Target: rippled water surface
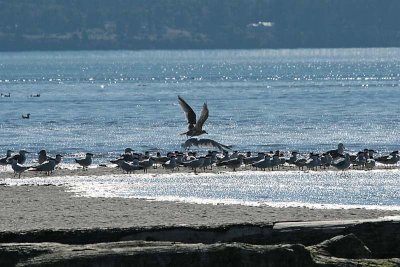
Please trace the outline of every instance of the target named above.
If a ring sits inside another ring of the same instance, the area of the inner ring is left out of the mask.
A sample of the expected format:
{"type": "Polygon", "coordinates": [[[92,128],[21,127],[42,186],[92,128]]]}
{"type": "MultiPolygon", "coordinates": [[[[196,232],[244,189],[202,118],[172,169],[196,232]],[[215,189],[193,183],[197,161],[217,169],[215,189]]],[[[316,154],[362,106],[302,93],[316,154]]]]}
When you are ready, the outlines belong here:
{"type": "MultiPolygon", "coordinates": [[[[337,143],[343,142],[349,152],[355,152],[364,148],[371,148],[383,153],[399,149],[400,133],[400,48],[384,49],[343,49],[168,51],[29,52],[23,53],[0,53],[0,92],[12,97],[0,97],[0,153],[4,154],[6,149],[38,151],[44,148],[51,154],[62,153],[67,164],[79,154],[89,151],[95,154],[95,164],[103,163],[121,153],[126,146],[139,151],[156,150],[166,151],[179,149],[185,138],[178,134],[187,129],[183,113],[177,102],[177,94],[183,96],[196,112],[200,112],[203,102],[207,102],[211,114],[204,128],[210,133],[207,137],[229,145],[240,151],[298,150],[304,153],[335,148],[337,143]],[[31,113],[31,120],[22,119],[21,114],[31,113]],[[38,93],[40,97],[29,97],[38,93]]],[[[295,172],[271,174],[241,173],[217,176],[212,174],[199,175],[139,176],[128,180],[125,176],[77,180],[74,186],[72,182],[62,181],[80,194],[91,196],[113,196],[136,197],[202,202],[259,203],[293,203],[386,206],[400,206],[398,171],[355,172],[348,173],[326,172],[322,174],[295,172]]],[[[30,155],[28,162],[37,156],[30,155]]]]}
{"type": "Polygon", "coordinates": [[[129,146],[137,150],[160,149],[164,151],[179,149],[184,138],[178,135],[186,129],[183,112],[177,104],[177,94],[182,95],[196,112],[200,112],[203,102],[207,102],[210,110],[210,116],[205,125],[209,138],[232,145],[239,150],[253,151],[277,149],[286,150],[315,151],[334,148],[339,141],[345,143],[347,149],[358,151],[366,146],[381,151],[390,151],[399,148],[400,49],[338,49],[329,50],[309,49],[301,50],[163,51],[63,52],[0,53],[0,93],[12,93],[10,98],[0,98],[0,146],[1,150],[25,148],[36,151],[44,147],[51,153],[60,152],[67,155],[90,151],[96,153],[100,162],[102,157],[113,157],[129,146]],[[21,114],[32,113],[30,121],[21,119],[21,114]],[[41,94],[39,98],[28,97],[35,94],[41,94]]]}
{"type": "Polygon", "coordinates": [[[287,171],[263,172],[247,171],[222,173],[218,174],[204,173],[197,175],[185,173],[165,174],[144,174],[77,177],[44,177],[20,179],[5,179],[4,183],[8,185],[63,185],[80,196],[91,197],[110,197],[139,198],[155,200],[178,201],[197,203],[257,205],[268,205],[280,207],[295,206],[303,206],[315,208],[363,208],[400,210],[400,195],[399,170],[354,171],[344,172],[331,171],[309,172],[287,171]]]}

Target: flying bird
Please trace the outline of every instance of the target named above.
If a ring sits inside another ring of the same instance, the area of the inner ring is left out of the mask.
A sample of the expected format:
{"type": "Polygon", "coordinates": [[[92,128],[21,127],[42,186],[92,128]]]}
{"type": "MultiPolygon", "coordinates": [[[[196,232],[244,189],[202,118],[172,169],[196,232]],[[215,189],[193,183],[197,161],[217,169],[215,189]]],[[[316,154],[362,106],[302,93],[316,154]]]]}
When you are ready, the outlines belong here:
{"type": "Polygon", "coordinates": [[[200,116],[198,120],[196,120],[196,115],[192,108],[191,108],[181,96],[178,96],[178,101],[184,112],[188,123],[188,131],[184,133],[180,134],[183,135],[190,136],[190,137],[202,135],[202,134],[206,134],[208,133],[204,130],[202,128],[209,115],[209,111],[206,103],[203,104],[203,107],[200,116]]]}
{"type": "Polygon", "coordinates": [[[190,148],[191,146],[202,147],[211,147],[219,149],[221,151],[226,150],[230,150],[231,148],[231,146],[225,145],[211,139],[205,139],[189,138],[182,144],[182,148],[183,147],[186,149],[190,148]]]}

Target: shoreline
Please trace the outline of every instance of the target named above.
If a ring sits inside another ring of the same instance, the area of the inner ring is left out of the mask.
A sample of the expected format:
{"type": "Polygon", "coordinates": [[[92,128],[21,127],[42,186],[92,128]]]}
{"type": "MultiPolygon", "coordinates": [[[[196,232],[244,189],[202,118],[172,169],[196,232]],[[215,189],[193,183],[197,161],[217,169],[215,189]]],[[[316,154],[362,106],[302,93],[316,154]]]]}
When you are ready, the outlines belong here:
{"type": "Polygon", "coordinates": [[[277,222],[310,221],[332,221],[374,219],[383,217],[400,215],[400,211],[355,209],[312,209],[299,207],[276,208],[268,206],[219,205],[205,204],[192,204],[180,202],[156,201],[128,198],[109,198],[77,197],[74,193],[66,192],[64,187],[56,186],[0,186],[0,194],[2,198],[2,205],[0,209],[0,232],[9,231],[28,231],[48,229],[82,229],[105,228],[154,227],[189,226],[216,226],[230,224],[272,224],[277,222]]]}

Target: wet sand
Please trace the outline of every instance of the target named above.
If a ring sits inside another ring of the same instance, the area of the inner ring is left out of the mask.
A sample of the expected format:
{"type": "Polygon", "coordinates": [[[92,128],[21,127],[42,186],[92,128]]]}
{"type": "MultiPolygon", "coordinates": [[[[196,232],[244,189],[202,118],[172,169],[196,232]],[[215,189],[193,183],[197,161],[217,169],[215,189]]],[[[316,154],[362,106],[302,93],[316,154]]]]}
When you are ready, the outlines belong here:
{"type": "MultiPolygon", "coordinates": [[[[10,186],[0,185],[0,231],[24,231],[44,229],[71,229],[145,227],[186,225],[191,226],[216,226],[226,224],[240,224],[244,223],[263,224],[286,221],[319,221],[378,218],[385,216],[400,215],[400,211],[353,209],[313,209],[300,207],[277,208],[266,206],[253,207],[238,205],[226,205],[194,204],[170,202],[151,201],[138,199],[116,198],[94,198],[78,197],[70,192],[66,192],[64,187],[50,186],[10,186]]],[[[67,169],[57,170],[55,175],[105,175],[111,173],[121,173],[121,171],[114,168],[100,167],[86,171],[78,169],[73,170],[67,169]]],[[[13,173],[0,171],[0,178],[12,178],[13,173]]],[[[24,177],[43,175],[35,172],[28,172],[24,177]]],[[[150,172],[165,172],[165,170],[150,170],[150,172]]]]}

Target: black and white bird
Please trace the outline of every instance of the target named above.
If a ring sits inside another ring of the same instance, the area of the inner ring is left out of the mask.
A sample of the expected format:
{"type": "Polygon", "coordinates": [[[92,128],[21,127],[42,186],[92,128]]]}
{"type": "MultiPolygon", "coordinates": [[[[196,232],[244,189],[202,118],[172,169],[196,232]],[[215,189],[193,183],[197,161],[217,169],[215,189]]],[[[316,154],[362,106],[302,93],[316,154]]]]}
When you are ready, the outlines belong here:
{"type": "Polygon", "coordinates": [[[26,154],[31,152],[25,151],[27,150],[21,149],[23,150],[19,150],[19,152],[11,157],[10,156],[10,160],[12,159],[16,159],[17,163],[20,164],[24,164],[26,161],[26,154]]]}
{"type": "Polygon", "coordinates": [[[182,108],[185,114],[188,124],[188,131],[184,133],[180,134],[190,137],[203,135],[201,134],[206,134],[208,133],[204,130],[202,128],[209,115],[209,111],[206,103],[203,104],[203,107],[200,116],[198,120],[196,120],[196,115],[192,108],[191,108],[181,96],[178,96],[178,102],[182,108]]]}
{"type": "Polygon", "coordinates": [[[334,160],[339,158],[339,157],[343,158],[344,156],[344,151],[345,147],[344,147],[343,143],[339,143],[338,146],[338,148],[333,150],[330,150],[324,153],[329,154],[330,154],[334,160]]]}
{"type": "Polygon", "coordinates": [[[7,150],[6,155],[5,157],[1,158],[0,159],[0,165],[3,166],[7,166],[5,165],[9,164],[8,160],[11,156],[13,151],[11,150],[7,150]]]}
{"type": "Polygon", "coordinates": [[[14,172],[14,178],[18,173],[18,177],[20,178],[22,173],[29,169],[31,167],[29,166],[24,166],[18,163],[16,159],[12,158],[11,161],[11,165],[14,172]]]}
{"type": "Polygon", "coordinates": [[[345,158],[337,162],[332,163],[332,166],[339,170],[343,170],[343,171],[351,167],[351,161],[350,156],[347,152],[345,155],[345,158]]]}
{"type": "Polygon", "coordinates": [[[93,154],[91,153],[86,153],[86,157],[81,159],[75,159],[75,162],[79,164],[79,165],[83,167],[83,170],[87,170],[88,166],[90,166],[92,164],[92,160],[93,154]]]}
{"type": "Polygon", "coordinates": [[[56,164],[55,160],[53,159],[51,159],[42,163],[37,166],[33,166],[30,170],[31,171],[36,171],[45,172],[48,176],[54,171],[56,164]]]}
{"type": "Polygon", "coordinates": [[[399,152],[400,151],[393,151],[388,155],[382,156],[375,159],[376,161],[385,165],[394,165],[398,163],[400,159],[399,152]]]}
{"type": "Polygon", "coordinates": [[[240,154],[236,157],[238,158],[231,159],[217,163],[216,165],[219,166],[225,166],[231,169],[233,169],[233,171],[236,171],[243,163],[244,155],[240,154]]]}

